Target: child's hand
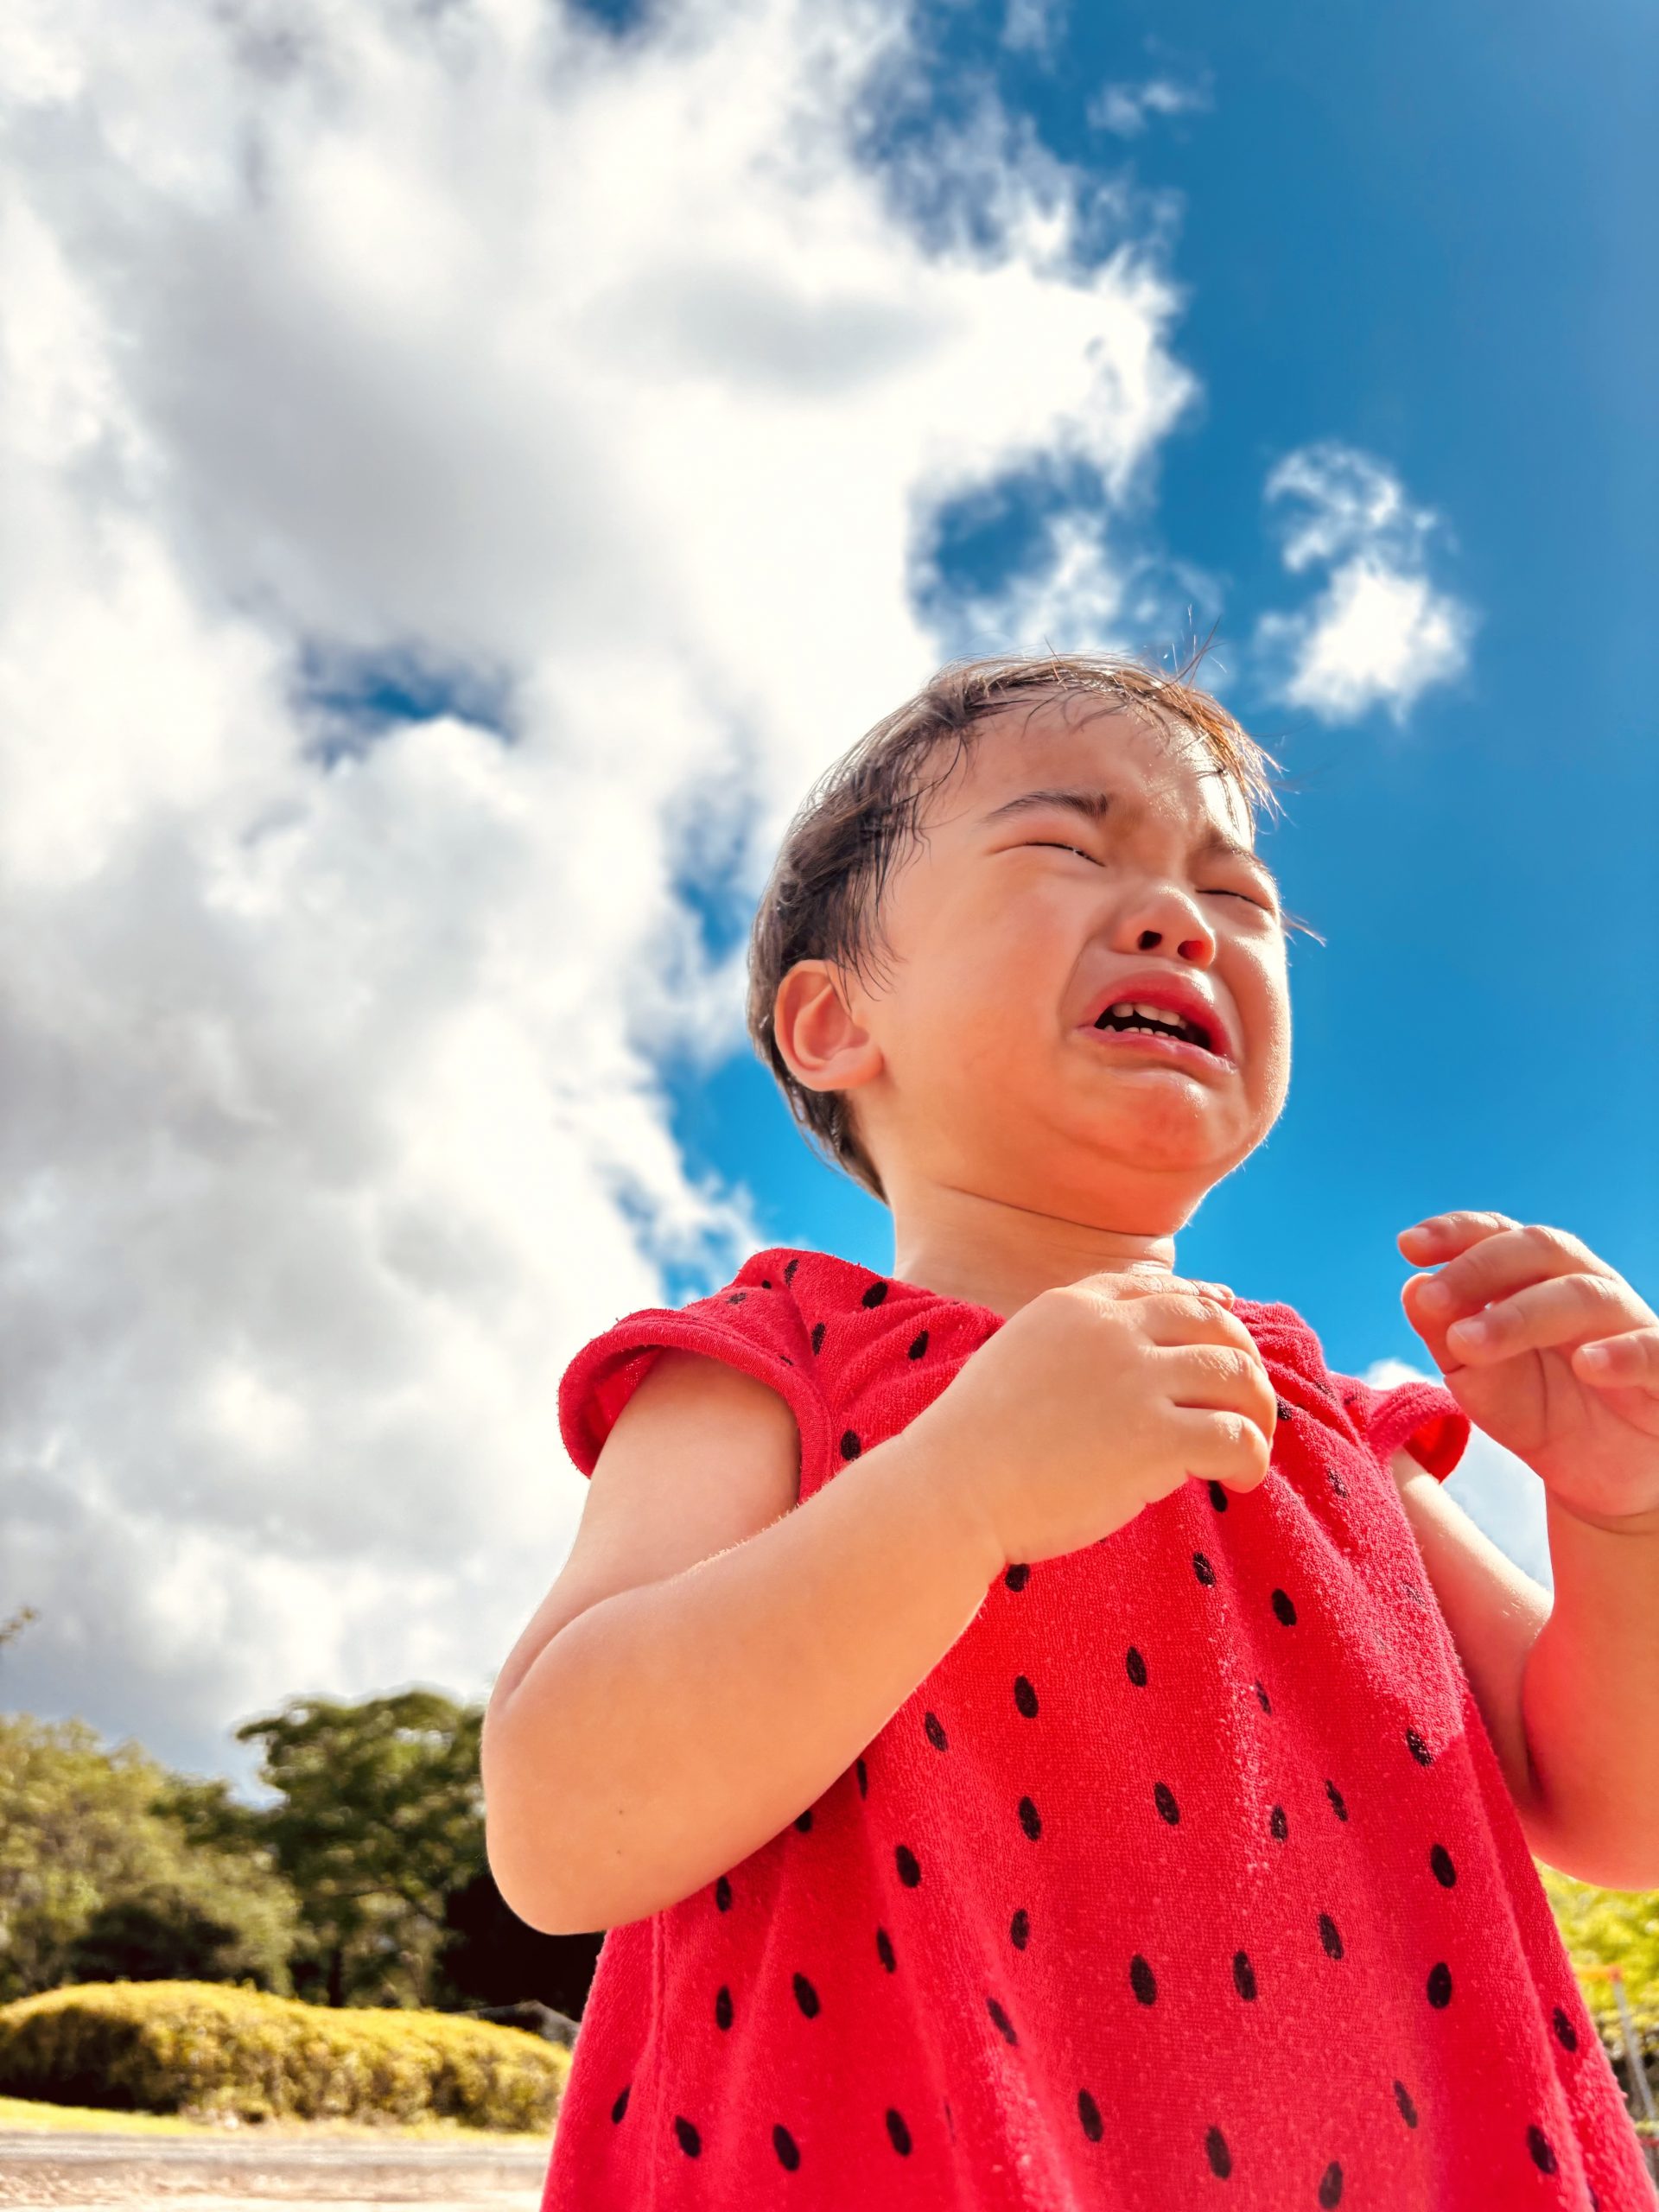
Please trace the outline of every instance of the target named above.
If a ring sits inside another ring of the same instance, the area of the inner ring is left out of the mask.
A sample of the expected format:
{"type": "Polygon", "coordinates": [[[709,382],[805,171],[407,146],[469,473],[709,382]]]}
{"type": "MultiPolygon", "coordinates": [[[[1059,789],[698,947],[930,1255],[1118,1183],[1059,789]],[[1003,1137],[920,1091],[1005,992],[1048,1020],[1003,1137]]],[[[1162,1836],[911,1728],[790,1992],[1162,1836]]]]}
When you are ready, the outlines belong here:
{"type": "Polygon", "coordinates": [[[1564,1508],[1598,1526],[1659,1527],[1659,1318],[1624,1279],[1572,1235],[1553,1227],[1520,1224],[1500,1213],[1459,1211],[1433,1217],[1399,1233],[1405,1256],[1426,1266],[1445,1262],[1437,1274],[1414,1274],[1402,1288],[1402,1306],[1440,1369],[1446,1387],[1476,1425],[1530,1465],[1564,1508]]]}

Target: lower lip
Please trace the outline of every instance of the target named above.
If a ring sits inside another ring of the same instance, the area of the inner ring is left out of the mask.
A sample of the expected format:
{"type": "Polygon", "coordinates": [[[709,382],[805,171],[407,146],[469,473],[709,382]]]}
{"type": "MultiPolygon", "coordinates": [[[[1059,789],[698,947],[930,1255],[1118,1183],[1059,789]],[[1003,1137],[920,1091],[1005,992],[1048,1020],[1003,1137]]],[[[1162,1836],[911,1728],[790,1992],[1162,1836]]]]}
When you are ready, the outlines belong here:
{"type": "Polygon", "coordinates": [[[1128,1049],[1179,1066],[1216,1071],[1231,1067],[1230,1060],[1184,1039],[1164,1037],[1143,1031],[1102,1029],[1088,1024],[1083,1033],[1109,1047],[1119,1051],[1128,1049]]]}

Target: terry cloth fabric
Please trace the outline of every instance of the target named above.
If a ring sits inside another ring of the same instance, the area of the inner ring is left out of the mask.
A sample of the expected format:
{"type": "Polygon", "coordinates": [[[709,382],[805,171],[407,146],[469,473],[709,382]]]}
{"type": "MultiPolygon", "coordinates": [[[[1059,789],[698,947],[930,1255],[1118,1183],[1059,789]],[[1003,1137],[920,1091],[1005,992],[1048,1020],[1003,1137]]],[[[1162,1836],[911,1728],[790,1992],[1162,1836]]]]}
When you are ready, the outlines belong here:
{"type": "MultiPolygon", "coordinates": [[[[1468,1418],[1438,1382],[1376,1389],[1327,1370],[1316,1334],[1287,1304],[1238,1300],[1233,1308],[1260,1350],[1279,1402],[1270,1475],[1248,1495],[1192,1479],[1096,1544],[998,1576],[970,1624],[855,1761],[766,1844],[672,1907],[607,1931],[575,2046],[543,2196],[543,2212],[1166,2212],[1212,2204],[1236,2212],[1489,2212],[1512,2205],[1655,2212],[1636,2133],[1571,1969],[1505,1783],[1389,1472],[1398,1443],[1443,1479],[1468,1442],[1468,1418]]],[[[760,1376],[787,1399],[800,1429],[802,1500],[913,1419],[1001,1324],[995,1313],[814,1251],[768,1249],[711,1298],[629,1316],[582,1348],[561,1382],[562,1434],[583,1474],[661,1346],[686,1346],[760,1376]]]]}

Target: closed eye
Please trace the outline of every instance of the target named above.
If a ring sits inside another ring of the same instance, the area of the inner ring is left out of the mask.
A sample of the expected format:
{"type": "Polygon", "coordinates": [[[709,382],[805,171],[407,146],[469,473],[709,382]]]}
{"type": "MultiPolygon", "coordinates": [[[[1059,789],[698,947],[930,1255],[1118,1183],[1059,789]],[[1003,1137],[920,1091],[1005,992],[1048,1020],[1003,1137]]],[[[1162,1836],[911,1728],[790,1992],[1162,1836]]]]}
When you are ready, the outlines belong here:
{"type": "MultiPolygon", "coordinates": [[[[1102,865],[1083,849],[1055,841],[1027,841],[1025,849],[1047,849],[1075,852],[1095,865],[1102,865]]],[[[1265,912],[1273,911],[1262,902],[1235,890],[1216,887],[1203,895],[1218,895],[1236,898],[1265,912]]]]}

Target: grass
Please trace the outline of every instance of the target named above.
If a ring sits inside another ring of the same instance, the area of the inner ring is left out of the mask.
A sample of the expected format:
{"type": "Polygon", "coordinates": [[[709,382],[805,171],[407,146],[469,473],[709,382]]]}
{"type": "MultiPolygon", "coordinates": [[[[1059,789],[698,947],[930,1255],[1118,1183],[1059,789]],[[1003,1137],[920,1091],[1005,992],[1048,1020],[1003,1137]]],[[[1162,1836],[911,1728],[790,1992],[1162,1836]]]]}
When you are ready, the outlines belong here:
{"type": "Polygon", "coordinates": [[[21,2129],[52,2133],[139,2134],[251,2140],[302,2138],[382,2142],[448,2144],[483,2151],[497,2146],[550,2148],[552,2133],[505,2133],[466,2126],[441,2118],[408,2125],[378,2125],[339,2120],[275,2120],[232,2128],[220,2122],[181,2116],[68,2106],[0,2096],[0,2130],[21,2129]]]}

